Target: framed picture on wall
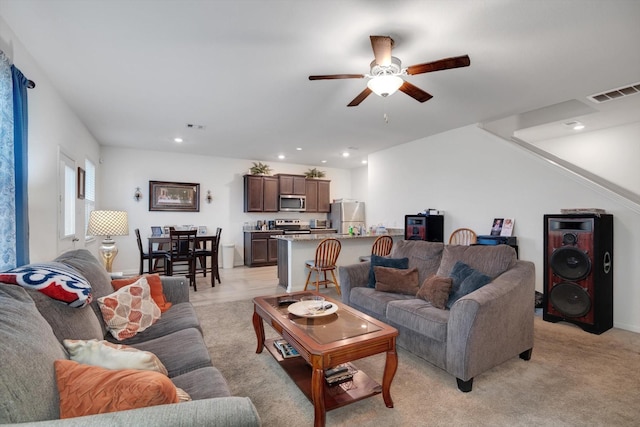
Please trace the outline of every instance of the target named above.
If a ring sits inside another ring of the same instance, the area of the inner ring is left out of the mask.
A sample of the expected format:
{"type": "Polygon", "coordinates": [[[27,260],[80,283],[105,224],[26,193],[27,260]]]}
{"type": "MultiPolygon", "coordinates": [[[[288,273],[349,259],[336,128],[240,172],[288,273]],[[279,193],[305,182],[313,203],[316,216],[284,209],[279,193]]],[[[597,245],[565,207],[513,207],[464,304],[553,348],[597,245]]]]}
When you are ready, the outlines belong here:
{"type": "Polygon", "coordinates": [[[170,211],[193,212],[199,212],[200,184],[196,183],[164,182],[165,181],[149,181],[149,211],[170,211]]]}
{"type": "Polygon", "coordinates": [[[84,169],[78,166],[77,171],[77,198],[80,199],[85,199],[86,183],[86,173],[84,169]]]}

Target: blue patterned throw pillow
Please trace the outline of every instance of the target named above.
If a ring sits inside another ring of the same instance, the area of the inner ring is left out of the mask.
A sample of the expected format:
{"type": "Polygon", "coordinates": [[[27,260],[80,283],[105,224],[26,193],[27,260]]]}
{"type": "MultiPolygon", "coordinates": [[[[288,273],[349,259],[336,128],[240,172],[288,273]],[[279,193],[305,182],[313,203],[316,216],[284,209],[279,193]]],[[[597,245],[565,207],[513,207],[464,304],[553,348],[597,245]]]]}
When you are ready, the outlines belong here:
{"type": "Polygon", "coordinates": [[[81,275],[73,269],[61,263],[52,262],[44,264],[31,264],[15,268],[5,272],[0,273],[0,282],[22,286],[26,288],[36,290],[48,296],[53,299],[60,301],[74,308],[80,308],[89,304],[92,300],[91,287],[89,282],[81,275]]]}
{"type": "Polygon", "coordinates": [[[460,261],[457,261],[450,274],[453,281],[450,294],[446,304],[446,308],[449,309],[457,300],[491,282],[491,278],[483,274],[460,261]]]}

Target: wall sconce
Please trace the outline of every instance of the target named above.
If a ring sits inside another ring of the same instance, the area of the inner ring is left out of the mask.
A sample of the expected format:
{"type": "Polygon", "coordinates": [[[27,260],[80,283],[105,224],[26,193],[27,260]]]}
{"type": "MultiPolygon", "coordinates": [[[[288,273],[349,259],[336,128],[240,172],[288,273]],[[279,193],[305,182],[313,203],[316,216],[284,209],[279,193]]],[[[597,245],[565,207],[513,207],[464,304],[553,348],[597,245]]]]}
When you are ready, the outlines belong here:
{"type": "Polygon", "coordinates": [[[140,187],[136,187],[136,190],[134,194],[134,201],[135,199],[138,203],[140,200],[143,196],[140,190],[140,187]]]}
{"type": "Polygon", "coordinates": [[[207,194],[206,199],[208,204],[209,202],[209,205],[212,201],[212,195],[210,190],[207,190],[207,194]]]}

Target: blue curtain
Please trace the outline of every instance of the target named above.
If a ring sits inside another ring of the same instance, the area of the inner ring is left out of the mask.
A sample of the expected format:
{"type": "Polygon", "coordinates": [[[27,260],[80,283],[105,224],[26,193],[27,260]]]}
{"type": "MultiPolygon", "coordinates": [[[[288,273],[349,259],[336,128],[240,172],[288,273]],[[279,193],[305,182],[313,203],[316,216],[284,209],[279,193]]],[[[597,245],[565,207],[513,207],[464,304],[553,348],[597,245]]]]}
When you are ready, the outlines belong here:
{"type": "Polygon", "coordinates": [[[0,272],[17,266],[16,249],[15,208],[15,175],[14,138],[12,74],[10,63],[7,57],[0,50],[0,272]]]}
{"type": "Polygon", "coordinates": [[[14,125],[14,148],[15,170],[15,210],[16,244],[16,259],[17,265],[24,265],[29,263],[29,234],[28,211],[28,146],[27,141],[28,117],[27,88],[29,81],[13,64],[11,68],[13,80],[13,103],[14,125]]]}

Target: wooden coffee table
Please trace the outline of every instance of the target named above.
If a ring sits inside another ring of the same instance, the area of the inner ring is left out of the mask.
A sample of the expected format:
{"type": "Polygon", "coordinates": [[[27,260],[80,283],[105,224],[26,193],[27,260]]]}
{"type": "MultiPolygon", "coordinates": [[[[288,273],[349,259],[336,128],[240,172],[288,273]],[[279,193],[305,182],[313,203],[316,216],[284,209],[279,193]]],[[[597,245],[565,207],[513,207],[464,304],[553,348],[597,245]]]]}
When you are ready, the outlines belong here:
{"type": "Polygon", "coordinates": [[[338,309],[335,313],[319,317],[299,317],[288,312],[288,306],[280,303],[289,300],[298,300],[304,295],[318,294],[316,292],[307,291],[275,296],[267,296],[254,298],[253,324],[257,338],[257,354],[266,348],[314,405],[315,426],[325,426],[326,411],[381,393],[387,407],[392,408],[393,402],[390,393],[390,386],[397,369],[397,358],[395,342],[398,332],[395,328],[330,298],[326,298],[327,302],[337,305],[338,309]],[[384,352],[387,354],[381,386],[363,372],[355,369],[349,362],[384,352]],[[263,321],[268,324],[300,353],[298,357],[284,358],[272,343],[276,340],[265,340],[263,321]],[[344,364],[356,371],[351,382],[330,386],[325,382],[324,370],[344,364]]]}

